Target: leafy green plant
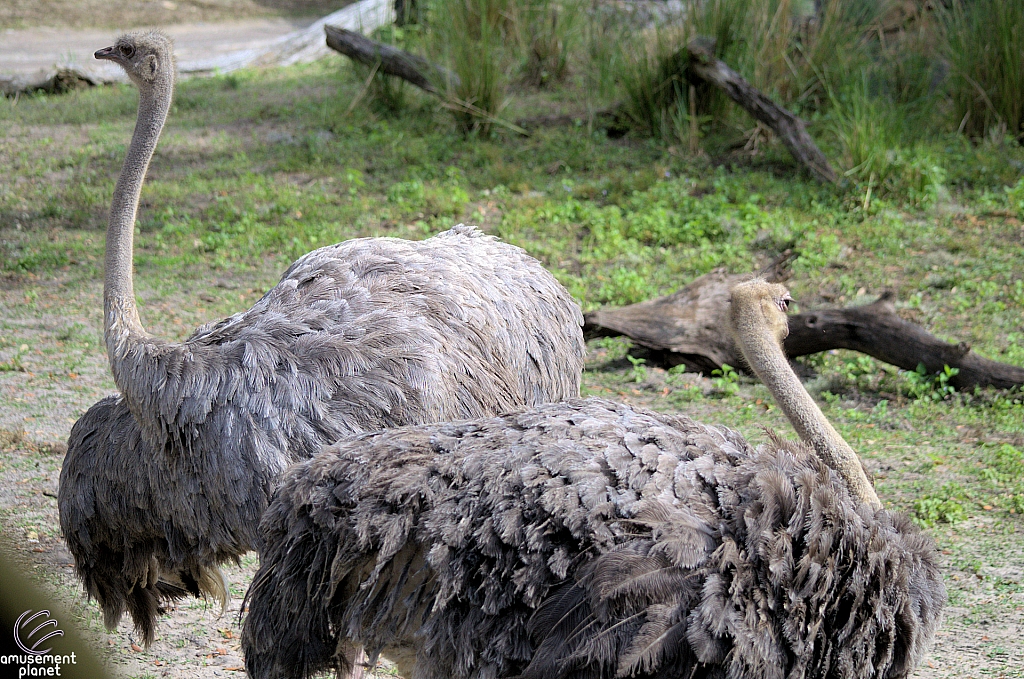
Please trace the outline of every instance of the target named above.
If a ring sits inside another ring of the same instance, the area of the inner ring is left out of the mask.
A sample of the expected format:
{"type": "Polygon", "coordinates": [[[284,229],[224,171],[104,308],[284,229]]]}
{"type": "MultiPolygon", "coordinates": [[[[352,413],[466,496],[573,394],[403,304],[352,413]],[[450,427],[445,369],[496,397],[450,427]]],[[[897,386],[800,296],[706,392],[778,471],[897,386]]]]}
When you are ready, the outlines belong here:
{"type": "Polygon", "coordinates": [[[862,377],[874,375],[878,372],[877,366],[872,358],[868,356],[858,354],[849,357],[844,360],[841,365],[841,373],[843,378],[848,382],[856,386],[862,377]]]}
{"type": "Polygon", "coordinates": [[[1013,483],[1024,479],[1024,450],[1008,444],[1002,444],[995,446],[986,446],[981,460],[986,466],[981,473],[984,479],[997,483],[1013,483]]]}
{"type": "Polygon", "coordinates": [[[727,364],[722,364],[722,368],[713,370],[711,382],[716,391],[726,397],[735,396],[739,391],[739,378],[738,374],[733,367],[727,364]]]}
{"type": "Polygon", "coordinates": [[[674,400],[685,402],[699,401],[703,398],[703,390],[700,385],[695,383],[682,381],[681,376],[687,372],[687,368],[684,364],[680,364],[669,369],[666,373],[666,384],[673,387],[672,395],[674,400]]]}
{"type": "Polygon", "coordinates": [[[946,483],[937,494],[926,494],[914,500],[913,505],[913,512],[915,521],[924,526],[931,526],[941,523],[953,524],[965,520],[968,516],[965,503],[969,499],[963,489],[957,483],[946,483]]]}
{"type": "Polygon", "coordinates": [[[1024,513],[1024,450],[1006,443],[992,446],[985,446],[982,451],[981,462],[985,465],[978,474],[988,482],[997,495],[992,500],[992,504],[1000,506],[1012,513],[1024,513]]]}
{"type": "Polygon", "coordinates": [[[928,401],[940,401],[950,398],[956,393],[956,389],[949,383],[951,378],[958,374],[959,370],[945,365],[942,370],[935,374],[929,374],[923,363],[920,363],[915,371],[908,371],[904,373],[908,387],[908,392],[911,398],[928,401]]]}
{"type": "Polygon", "coordinates": [[[638,302],[651,296],[652,290],[649,277],[645,276],[645,272],[634,267],[619,266],[612,269],[607,276],[601,279],[595,295],[595,300],[608,305],[621,306],[638,302]]]}
{"type": "Polygon", "coordinates": [[[634,383],[642,383],[648,378],[648,369],[645,364],[646,363],[646,359],[627,354],[626,357],[632,366],[631,374],[631,378],[634,383]]]}
{"type": "Polygon", "coordinates": [[[400,208],[403,213],[412,213],[421,212],[424,217],[455,217],[462,211],[469,198],[467,191],[462,187],[456,176],[450,174],[446,181],[440,182],[415,180],[395,183],[387,191],[388,201],[400,208]]]}
{"type": "Polygon", "coordinates": [[[1014,210],[1020,217],[1024,218],[1024,177],[1021,177],[1013,186],[1004,188],[1010,208],[1014,210]]]}

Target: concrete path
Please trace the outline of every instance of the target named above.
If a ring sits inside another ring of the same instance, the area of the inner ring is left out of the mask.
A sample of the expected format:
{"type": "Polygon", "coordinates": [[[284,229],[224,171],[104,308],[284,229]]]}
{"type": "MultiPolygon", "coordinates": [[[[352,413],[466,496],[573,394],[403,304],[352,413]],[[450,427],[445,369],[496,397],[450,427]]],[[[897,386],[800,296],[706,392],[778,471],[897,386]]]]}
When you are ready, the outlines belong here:
{"type": "MultiPolygon", "coordinates": [[[[66,30],[50,28],[32,28],[28,29],[10,29],[0,32],[0,73],[7,75],[26,75],[41,70],[48,71],[58,67],[91,68],[94,64],[93,54],[96,50],[111,44],[117,35],[116,31],[109,29],[87,29],[70,33],[66,30]]],[[[242,50],[265,48],[279,38],[295,31],[308,28],[315,19],[293,20],[278,18],[263,18],[225,23],[204,23],[171,25],[162,29],[174,39],[176,56],[179,62],[198,61],[222,56],[242,50]]]]}
{"type": "MultiPolygon", "coordinates": [[[[393,20],[392,0],[361,0],[320,19],[294,20],[275,18],[244,20],[225,23],[203,23],[172,25],[162,29],[174,39],[179,74],[186,76],[228,72],[242,67],[273,64],[284,65],[313,61],[332,52],[326,45],[323,25],[329,24],[360,31],[369,32],[393,20]]],[[[93,53],[98,49],[111,44],[118,32],[104,29],[90,29],[72,32],[49,28],[0,30],[0,79],[36,79],[50,75],[60,68],[71,68],[99,82],[126,81],[122,70],[113,63],[94,60],[93,53]]]]}

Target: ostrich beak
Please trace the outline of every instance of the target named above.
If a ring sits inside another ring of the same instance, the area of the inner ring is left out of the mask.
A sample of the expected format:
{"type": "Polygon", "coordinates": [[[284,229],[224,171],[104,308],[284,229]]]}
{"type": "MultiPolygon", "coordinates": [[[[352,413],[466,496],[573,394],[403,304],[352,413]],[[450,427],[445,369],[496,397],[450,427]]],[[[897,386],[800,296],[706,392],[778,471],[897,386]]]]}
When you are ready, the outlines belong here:
{"type": "Polygon", "coordinates": [[[94,58],[104,60],[120,61],[120,56],[116,46],[111,46],[98,50],[94,54],[94,58]]]}

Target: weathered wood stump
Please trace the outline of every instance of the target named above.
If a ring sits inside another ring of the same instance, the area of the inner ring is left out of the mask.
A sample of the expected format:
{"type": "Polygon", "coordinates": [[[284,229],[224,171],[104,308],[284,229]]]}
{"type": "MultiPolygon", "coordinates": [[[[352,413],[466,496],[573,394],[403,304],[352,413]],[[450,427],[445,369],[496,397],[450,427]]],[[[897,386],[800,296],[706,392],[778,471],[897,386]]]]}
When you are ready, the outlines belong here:
{"type": "MultiPolygon", "coordinates": [[[[805,312],[789,316],[789,334],[783,345],[790,358],[841,348],[857,351],[906,370],[915,370],[921,363],[932,375],[947,366],[959,370],[949,383],[959,390],[990,386],[1002,389],[1024,386],[1024,368],[987,359],[971,351],[968,345],[943,342],[920,326],[897,316],[892,293],[886,293],[873,303],[865,306],[805,312]]],[[[588,338],[624,335],[640,346],[652,351],[654,360],[670,365],[685,365],[689,370],[707,373],[724,365],[743,366],[743,359],[728,330],[729,289],[738,282],[749,277],[716,270],[697,279],[671,295],[620,308],[600,309],[585,315],[585,333],[588,338]]],[[[784,268],[777,263],[761,274],[769,280],[782,281],[786,275],[784,268]]]]}

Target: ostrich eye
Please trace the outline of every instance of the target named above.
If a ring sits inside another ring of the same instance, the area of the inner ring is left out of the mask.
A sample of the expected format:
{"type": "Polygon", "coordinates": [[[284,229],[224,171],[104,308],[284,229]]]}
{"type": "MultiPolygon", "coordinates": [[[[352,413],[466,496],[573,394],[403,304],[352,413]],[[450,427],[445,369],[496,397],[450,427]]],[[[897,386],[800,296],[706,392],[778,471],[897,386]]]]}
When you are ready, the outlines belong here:
{"type": "Polygon", "coordinates": [[[782,312],[786,312],[788,308],[789,303],[793,299],[787,294],[786,296],[777,300],[777,306],[782,312]]]}
{"type": "Polygon", "coordinates": [[[118,49],[121,55],[126,58],[132,58],[135,52],[135,48],[130,45],[123,44],[118,46],[118,49]]]}

